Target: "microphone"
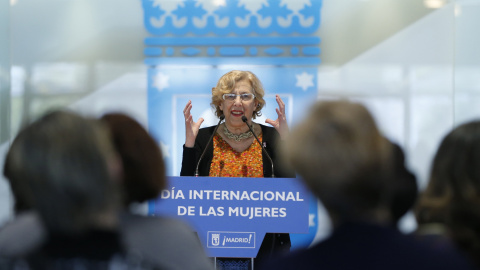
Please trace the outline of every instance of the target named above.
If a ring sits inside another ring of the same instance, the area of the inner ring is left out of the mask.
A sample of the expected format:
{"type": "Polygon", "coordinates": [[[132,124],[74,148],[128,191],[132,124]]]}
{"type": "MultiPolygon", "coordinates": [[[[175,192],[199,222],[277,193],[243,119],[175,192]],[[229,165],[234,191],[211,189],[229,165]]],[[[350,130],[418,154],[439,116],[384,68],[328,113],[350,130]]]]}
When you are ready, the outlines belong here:
{"type": "Polygon", "coordinates": [[[274,178],[274,165],[272,160],[265,148],[264,148],[262,144],[255,133],[250,125],[248,124],[246,116],[243,115],[242,117],[242,121],[246,124],[262,148],[263,151],[268,158],[271,163],[272,171],[272,178],[274,178]]]}
{"type": "Polygon", "coordinates": [[[196,167],[194,176],[197,177],[199,176],[199,166],[202,159],[206,152],[206,151],[210,144],[213,140],[214,135],[215,135],[218,128],[221,122],[224,120],[225,116],[223,115],[222,115],[219,117],[220,119],[215,128],[214,131],[209,139],[209,140],[199,159],[197,164],[196,167]]]}

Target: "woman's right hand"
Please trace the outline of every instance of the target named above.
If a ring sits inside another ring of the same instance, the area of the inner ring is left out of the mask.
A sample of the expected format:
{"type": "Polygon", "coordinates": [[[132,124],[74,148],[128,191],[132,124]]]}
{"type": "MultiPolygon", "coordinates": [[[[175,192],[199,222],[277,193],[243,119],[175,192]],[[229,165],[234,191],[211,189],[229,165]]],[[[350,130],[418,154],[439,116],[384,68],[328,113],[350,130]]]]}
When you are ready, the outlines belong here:
{"type": "Polygon", "coordinates": [[[185,120],[186,137],[185,142],[185,147],[190,147],[190,148],[194,147],[196,137],[199,131],[200,127],[204,120],[203,118],[199,118],[197,122],[194,122],[191,114],[192,102],[189,100],[186,105],[183,111],[185,120]]]}

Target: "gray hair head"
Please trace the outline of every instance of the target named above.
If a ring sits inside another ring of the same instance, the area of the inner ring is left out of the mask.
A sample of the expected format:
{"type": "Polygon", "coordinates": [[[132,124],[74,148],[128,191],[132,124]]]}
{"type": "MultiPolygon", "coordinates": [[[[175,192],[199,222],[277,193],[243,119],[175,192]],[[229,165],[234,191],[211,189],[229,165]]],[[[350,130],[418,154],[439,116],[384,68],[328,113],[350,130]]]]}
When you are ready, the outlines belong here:
{"type": "Polygon", "coordinates": [[[379,215],[385,215],[385,207],[388,203],[387,181],[390,168],[391,145],[380,133],[372,116],[363,105],[346,101],[330,101],[316,103],[312,108],[306,119],[293,130],[286,144],[286,155],[289,162],[300,175],[306,184],[323,203],[329,212],[333,219],[346,220],[350,219],[354,220],[372,218],[377,219],[379,215]]]}
{"type": "Polygon", "coordinates": [[[84,230],[100,219],[104,213],[116,206],[117,199],[114,182],[112,177],[118,166],[115,155],[109,139],[108,134],[98,121],[84,118],[74,113],[66,111],[55,111],[45,115],[20,131],[8,151],[4,168],[4,173],[11,183],[20,183],[21,191],[15,195],[23,198],[15,198],[31,203],[31,207],[39,213],[49,230],[68,232],[84,230]]]}

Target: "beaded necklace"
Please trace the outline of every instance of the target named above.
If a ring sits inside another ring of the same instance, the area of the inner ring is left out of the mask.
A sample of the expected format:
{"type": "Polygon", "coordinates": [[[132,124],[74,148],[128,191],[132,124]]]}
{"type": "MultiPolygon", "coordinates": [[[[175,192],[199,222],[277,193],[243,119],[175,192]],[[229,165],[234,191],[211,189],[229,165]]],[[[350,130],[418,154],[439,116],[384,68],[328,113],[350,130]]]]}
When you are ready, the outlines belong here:
{"type": "MultiPolygon", "coordinates": [[[[253,133],[250,131],[242,133],[237,135],[230,132],[227,127],[228,126],[224,125],[224,134],[230,139],[232,139],[236,141],[236,142],[240,142],[242,140],[249,138],[253,136],[253,133]]],[[[253,124],[252,129],[255,133],[255,127],[253,124]]]]}

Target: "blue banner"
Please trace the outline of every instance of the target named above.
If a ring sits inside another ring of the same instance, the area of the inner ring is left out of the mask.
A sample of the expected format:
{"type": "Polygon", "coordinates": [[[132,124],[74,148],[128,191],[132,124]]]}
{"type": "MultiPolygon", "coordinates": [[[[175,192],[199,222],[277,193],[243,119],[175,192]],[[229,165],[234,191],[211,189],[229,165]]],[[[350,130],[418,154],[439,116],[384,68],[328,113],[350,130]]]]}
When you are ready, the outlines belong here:
{"type": "Polygon", "coordinates": [[[311,195],[298,179],[288,178],[240,178],[186,177],[169,177],[170,186],[163,191],[158,199],[150,203],[149,214],[178,217],[188,222],[197,232],[202,243],[210,257],[255,257],[266,233],[309,233],[309,202],[311,195]]]}

